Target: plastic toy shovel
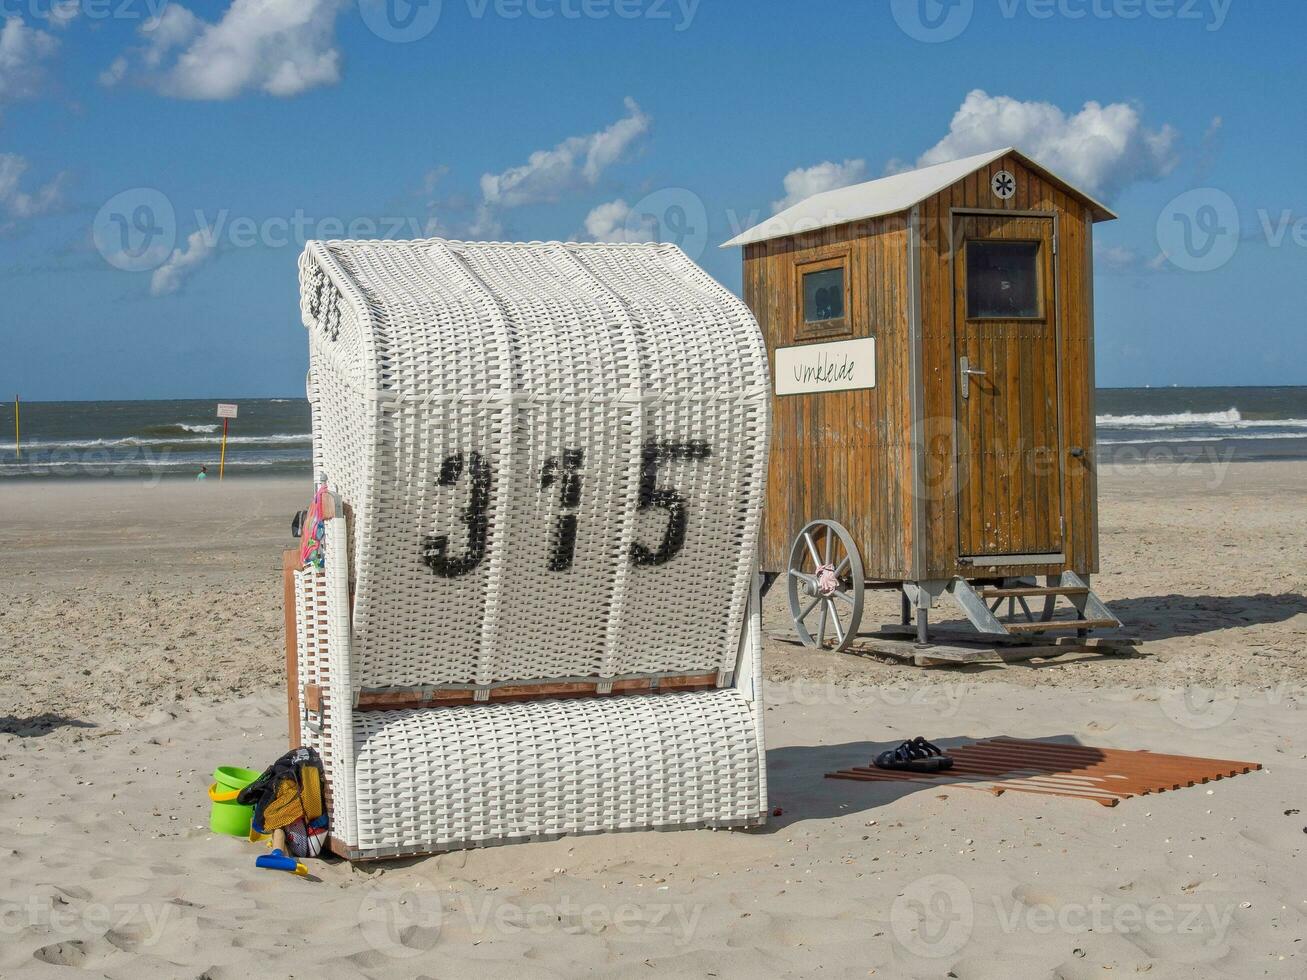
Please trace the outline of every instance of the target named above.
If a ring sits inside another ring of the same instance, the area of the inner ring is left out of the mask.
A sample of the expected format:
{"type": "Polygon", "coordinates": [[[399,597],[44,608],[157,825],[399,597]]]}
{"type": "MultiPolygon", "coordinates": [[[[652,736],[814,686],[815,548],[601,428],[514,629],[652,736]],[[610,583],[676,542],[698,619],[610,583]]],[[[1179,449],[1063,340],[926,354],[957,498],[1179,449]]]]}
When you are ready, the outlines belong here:
{"type": "Polygon", "coordinates": [[[256,867],[264,869],[280,870],[307,877],[308,871],[305,865],[292,857],[286,856],[281,849],[274,849],[270,854],[256,857],[256,867]]]}
{"type": "Polygon", "coordinates": [[[272,841],[273,849],[270,854],[262,856],[256,858],[256,868],[279,870],[302,876],[308,876],[308,871],[305,865],[285,853],[285,833],[283,829],[278,829],[272,832],[272,841]]]}

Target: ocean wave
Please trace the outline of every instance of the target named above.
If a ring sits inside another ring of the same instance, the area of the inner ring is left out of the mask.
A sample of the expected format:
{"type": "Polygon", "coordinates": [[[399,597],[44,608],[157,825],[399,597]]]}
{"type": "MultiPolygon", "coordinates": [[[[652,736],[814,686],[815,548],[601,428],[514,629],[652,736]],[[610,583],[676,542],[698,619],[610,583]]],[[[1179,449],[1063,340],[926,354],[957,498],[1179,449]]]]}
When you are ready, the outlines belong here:
{"type": "MultiPolygon", "coordinates": [[[[197,467],[196,461],[166,460],[145,462],[130,459],[118,461],[102,461],[90,463],[75,461],[0,463],[0,478],[65,474],[93,476],[108,476],[162,474],[195,474],[197,467]]],[[[281,458],[252,460],[228,458],[225,465],[226,470],[247,471],[274,469],[290,472],[300,469],[309,470],[312,462],[307,458],[281,458]]],[[[218,466],[210,464],[210,476],[216,478],[218,466]]]]}
{"type": "Polygon", "coordinates": [[[1208,413],[1188,412],[1154,415],[1101,415],[1097,417],[1097,425],[1101,428],[1123,429],[1130,428],[1155,429],[1180,429],[1197,427],[1240,429],[1277,428],[1307,429],[1307,419],[1244,419],[1239,409],[1233,407],[1228,410],[1208,413]]]}
{"type": "Polygon", "coordinates": [[[165,436],[169,435],[182,436],[189,434],[207,434],[216,432],[219,428],[219,424],[199,424],[179,422],[166,424],[148,425],[140,430],[145,436],[165,436]]]}
{"type": "MultiPolygon", "coordinates": [[[[108,439],[66,440],[23,440],[22,451],[53,451],[120,448],[131,449],[144,447],[175,446],[186,449],[204,446],[219,446],[222,441],[220,436],[209,438],[130,437],[108,439]]],[[[280,433],[260,436],[232,436],[227,439],[228,445],[277,445],[296,444],[311,445],[312,434],[298,434],[280,433]]],[[[0,452],[12,452],[16,448],[14,442],[0,442],[0,452]]]]}
{"type": "Polygon", "coordinates": [[[1160,435],[1149,438],[1121,439],[1097,439],[1097,445],[1102,446],[1135,445],[1164,445],[1188,443],[1245,442],[1277,440],[1307,440],[1307,433],[1297,432],[1280,433],[1222,434],[1223,435],[1169,437],[1160,435]]]}

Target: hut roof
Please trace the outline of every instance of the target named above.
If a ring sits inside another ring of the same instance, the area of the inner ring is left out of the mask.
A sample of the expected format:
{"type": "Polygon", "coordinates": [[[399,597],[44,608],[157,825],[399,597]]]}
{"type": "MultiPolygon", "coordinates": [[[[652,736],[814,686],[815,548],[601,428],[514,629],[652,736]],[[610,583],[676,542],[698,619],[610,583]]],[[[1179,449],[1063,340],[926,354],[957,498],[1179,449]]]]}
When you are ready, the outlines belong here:
{"type": "Polygon", "coordinates": [[[907,210],[991,163],[1008,155],[1014,156],[1029,168],[1089,205],[1095,221],[1111,220],[1117,217],[1109,208],[1012,147],[1007,148],[816,194],[782,211],[720,246],[726,248],[774,239],[860,220],[894,214],[907,210]]]}

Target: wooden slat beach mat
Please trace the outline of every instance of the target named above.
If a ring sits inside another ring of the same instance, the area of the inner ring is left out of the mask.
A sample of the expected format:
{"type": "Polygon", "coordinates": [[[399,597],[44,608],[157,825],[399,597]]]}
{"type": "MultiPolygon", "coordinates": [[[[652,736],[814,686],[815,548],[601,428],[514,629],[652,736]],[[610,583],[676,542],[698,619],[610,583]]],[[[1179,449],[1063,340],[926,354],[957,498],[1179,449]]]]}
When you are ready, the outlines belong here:
{"type": "Polygon", "coordinates": [[[997,795],[1009,791],[1087,799],[1112,807],[1123,799],[1188,787],[1261,769],[1260,763],[1193,757],[999,737],[946,750],[954,760],[954,768],[941,773],[929,774],[877,769],[873,766],[857,767],[826,774],[826,778],[884,782],[908,782],[980,790],[997,795]]]}

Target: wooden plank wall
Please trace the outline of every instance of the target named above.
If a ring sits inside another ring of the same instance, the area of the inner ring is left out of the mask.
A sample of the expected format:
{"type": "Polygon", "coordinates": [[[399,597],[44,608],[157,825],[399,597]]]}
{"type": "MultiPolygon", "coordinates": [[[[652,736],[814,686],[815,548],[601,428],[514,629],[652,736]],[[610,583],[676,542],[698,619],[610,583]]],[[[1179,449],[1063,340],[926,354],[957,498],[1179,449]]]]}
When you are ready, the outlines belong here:
{"type": "MultiPolygon", "coordinates": [[[[1066,567],[1086,575],[1098,571],[1094,390],[1093,386],[1091,213],[1083,203],[1008,156],[988,166],[923,203],[921,224],[923,409],[927,436],[925,528],[928,578],[984,574],[983,570],[958,565],[958,524],[954,449],[951,431],[954,417],[958,366],[954,346],[953,282],[950,261],[949,208],[976,208],[1019,211],[1057,211],[1060,242],[1057,271],[1057,299],[1061,319],[1063,490],[1066,567]],[[992,175],[1005,168],[1018,178],[1017,195],[1005,202],[991,191],[992,175]],[[1085,457],[1073,460],[1068,452],[1071,446],[1084,447],[1085,457]]],[[[1003,575],[1035,574],[1052,570],[1042,566],[1003,568],[1003,575]]]]}
{"type": "Polygon", "coordinates": [[[743,296],[759,321],[771,353],[778,347],[870,336],[877,338],[877,387],[871,390],[774,397],[772,450],[761,549],[761,569],[774,572],[786,569],[791,542],[805,523],[819,517],[844,523],[858,544],[868,579],[901,580],[910,576],[912,550],[910,427],[908,376],[908,216],[903,214],[814,231],[793,237],[745,246],[743,296]],[[797,265],[847,252],[849,256],[851,334],[798,340],[797,265]]]}

